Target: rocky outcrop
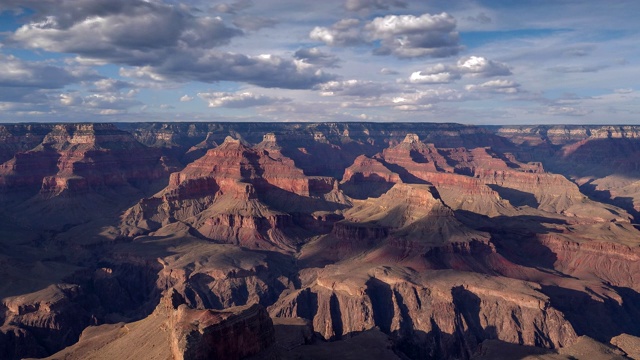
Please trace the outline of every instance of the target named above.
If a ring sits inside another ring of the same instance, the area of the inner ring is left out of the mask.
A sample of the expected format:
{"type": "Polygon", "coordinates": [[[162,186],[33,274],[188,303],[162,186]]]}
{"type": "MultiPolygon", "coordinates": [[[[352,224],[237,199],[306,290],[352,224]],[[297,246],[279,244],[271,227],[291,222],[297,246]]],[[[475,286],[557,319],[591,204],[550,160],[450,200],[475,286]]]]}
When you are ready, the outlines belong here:
{"type": "Polygon", "coordinates": [[[89,188],[96,189],[119,186],[129,186],[152,182],[168,174],[169,169],[158,151],[146,147],[136,141],[129,133],[119,130],[111,124],[68,124],[64,125],[55,125],[38,146],[28,151],[15,154],[14,158],[0,166],[0,184],[7,188],[25,188],[32,191],[39,190],[44,199],[60,195],[71,196],[77,189],[81,194],[89,188]]]}
{"type": "Polygon", "coordinates": [[[0,328],[0,350],[4,359],[11,359],[45,356],[59,350],[76,342],[84,328],[95,323],[95,319],[81,304],[81,291],[77,285],[60,284],[62,285],[52,285],[45,289],[29,295],[13,297],[4,299],[3,304],[6,308],[4,316],[4,324],[0,328]]]}
{"type": "Polygon", "coordinates": [[[640,293],[640,249],[636,246],[631,247],[623,244],[601,241],[577,241],[569,237],[558,234],[542,234],[538,236],[540,243],[553,252],[557,259],[553,266],[565,274],[582,278],[595,276],[604,282],[613,286],[629,288],[640,293]],[[589,264],[588,268],[580,265],[584,263],[589,264]]]}
{"type": "Polygon", "coordinates": [[[258,304],[242,308],[231,308],[219,311],[190,309],[185,305],[180,305],[171,315],[169,321],[171,328],[171,346],[174,359],[181,360],[220,359],[241,359],[256,354],[272,345],[275,341],[273,324],[266,310],[258,304]]]}
{"type": "Polygon", "coordinates": [[[384,193],[391,188],[393,184],[402,182],[400,176],[387,168],[378,159],[372,158],[368,158],[364,154],[355,159],[353,164],[345,170],[339,187],[349,196],[353,198],[362,199],[369,197],[377,197],[384,193]]]}
{"type": "Polygon", "coordinates": [[[252,248],[276,249],[290,251],[294,249],[298,240],[284,231],[297,227],[294,220],[301,216],[294,216],[290,213],[305,213],[310,215],[303,218],[312,223],[309,227],[313,229],[323,228],[324,217],[312,213],[318,210],[336,210],[345,201],[338,189],[334,179],[319,177],[307,177],[294,165],[293,161],[281,154],[273,136],[268,136],[255,148],[248,147],[239,140],[228,137],[222,145],[207,152],[205,156],[190,164],[182,171],[171,175],[168,187],[153,198],[144,200],[124,214],[123,229],[126,234],[133,235],[146,231],[154,231],[165,225],[178,221],[188,224],[200,235],[210,239],[252,248]]]}
{"type": "Polygon", "coordinates": [[[251,305],[220,310],[193,309],[182,303],[183,299],[170,288],[151,314],[143,319],[135,322],[110,324],[87,328],[82,334],[78,343],[53,355],[47,359],[58,359],[62,358],[71,360],[115,358],[122,359],[138,359],[142,358],[167,359],[242,359],[262,352],[273,345],[275,341],[273,324],[264,308],[259,305],[251,305]]]}
{"type": "Polygon", "coordinates": [[[560,312],[549,306],[549,299],[533,284],[498,278],[482,278],[461,273],[442,272],[428,275],[423,279],[413,276],[400,278],[389,274],[392,270],[372,269],[367,277],[351,269],[348,274],[333,270],[330,275],[319,273],[309,286],[286,296],[269,309],[271,314],[278,317],[301,316],[313,321],[314,330],[327,339],[340,338],[377,326],[384,332],[395,337],[396,349],[411,358],[469,358],[479,344],[486,339],[497,339],[510,343],[544,347],[552,349],[570,345],[578,339],[571,325],[560,312]]]}
{"type": "Polygon", "coordinates": [[[449,165],[446,160],[433,144],[426,144],[420,141],[417,134],[409,133],[402,142],[395,146],[388,148],[383,151],[382,156],[386,162],[400,166],[413,175],[420,178],[420,174],[424,172],[452,172],[453,169],[449,165]]]}
{"type": "Polygon", "coordinates": [[[287,123],[150,124],[77,124],[0,127],[0,154],[11,152],[0,167],[0,273],[7,296],[0,304],[0,357],[45,356],[81,338],[57,358],[146,358],[210,356],[267,358],[304,356],[304,349],[334,349],[375,340],[388,357],[419,359],[470,359],[494,345],[512,349],[544,349],[543,354],[560,355],[587,336],[606,345],[622,334],[639,336],[638,233],[633,216],[638,217],[637,128],[580,126],[481,127],[450,124],[287,123]],[[297,319],[293,336],[263,352],[271,343],[269,322],[261,306],[280,319],[297,319]],[[169,300],[159,300],[162,291],[169,293],[169,300]]]}
{"type": "Polygon", "coordinates": [[[172,288],[175,293],[180,295],[184,303],[193,308],[202,309],[216,309],[220,310],[230,307],[256,303],[266,306],[273,304],[278,298],[281,292],[295,287],[295,275],[292,263],[277,261],[269,256],[241,249],[235,246],[214,244],[207,246],[200,244],[196,251],[186,253],[166,258],[160,261],[163,267],[159,273],[156,285],[157,289],[167,289],[172,288]]]}

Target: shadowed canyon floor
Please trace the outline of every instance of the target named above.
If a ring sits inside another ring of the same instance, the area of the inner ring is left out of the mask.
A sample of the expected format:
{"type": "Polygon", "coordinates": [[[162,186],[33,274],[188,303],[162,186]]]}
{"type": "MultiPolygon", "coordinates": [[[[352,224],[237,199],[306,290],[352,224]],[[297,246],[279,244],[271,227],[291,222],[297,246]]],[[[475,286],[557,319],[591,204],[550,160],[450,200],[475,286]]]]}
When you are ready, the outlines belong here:
{"type": "Polygon", "coordinates": [[[640,126],[468,126],[455,124],[305,123],[135,123],[127,124],[19,124],[0,127],[0,359],[40,358],[61,359],[360,359],[623,359],[640,357],[640,251],[640,126]]]}

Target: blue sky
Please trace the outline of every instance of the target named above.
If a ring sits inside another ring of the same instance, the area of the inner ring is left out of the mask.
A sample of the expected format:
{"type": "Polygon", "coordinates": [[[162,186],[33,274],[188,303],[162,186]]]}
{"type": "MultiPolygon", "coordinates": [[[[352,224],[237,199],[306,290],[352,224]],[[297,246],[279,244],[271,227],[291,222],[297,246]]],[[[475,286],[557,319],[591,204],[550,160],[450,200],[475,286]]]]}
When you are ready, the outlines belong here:
{"type": "Polygon", "coordinates": [[[426,121],[477,124],[640,124],[640,68],[639,25],[640,2],[633,0],[605,1],[578,0],[494,1],[428,0],[328,0],[321,2],[290,0],[184,1],[168,0],[0,0],[0,122],[73,121],[426,121]]]}

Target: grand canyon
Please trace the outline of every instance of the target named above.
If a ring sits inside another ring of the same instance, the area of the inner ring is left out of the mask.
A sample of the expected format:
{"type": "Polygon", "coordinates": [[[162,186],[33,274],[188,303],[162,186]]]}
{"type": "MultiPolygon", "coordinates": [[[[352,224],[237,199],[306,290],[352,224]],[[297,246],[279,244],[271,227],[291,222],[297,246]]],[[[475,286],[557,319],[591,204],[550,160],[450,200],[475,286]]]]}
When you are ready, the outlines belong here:
{"type": "Polygon", "coordinates": [[[196,123],[36,124],[0,124],[0,273],[0,359],[40,358],[59,359],[526,359],[619,359],[640,358],[640,232],[636,224],[640,211],[640,126],[479,126],[433,123],[196,123]]]}

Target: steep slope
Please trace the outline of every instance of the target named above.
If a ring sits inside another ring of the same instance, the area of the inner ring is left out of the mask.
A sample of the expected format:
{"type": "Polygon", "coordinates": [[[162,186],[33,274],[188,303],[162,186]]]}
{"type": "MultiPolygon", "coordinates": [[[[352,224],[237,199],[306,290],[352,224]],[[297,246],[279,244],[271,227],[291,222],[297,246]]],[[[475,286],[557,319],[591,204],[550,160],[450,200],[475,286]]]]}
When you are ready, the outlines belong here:
{"type": "Polygon", "coordinates": [[[329,178],[307,177],[294,165],[293,161],[280,153],[279,148],[272,137],[266,136],[264,141],[255,148],[249,148],[240,141],[228,137],[223,144],[207,152],[205,156],[188,165],[183,171],[171,175],[169,186],[152,198],[146,199],[128,211],[123,218],[123,228],[126,234],[131,235],[157,230],[161,227],[177,221],[187,224],[200,236],[214,240],[254,248],[278,249],[292,251],[300,239],[298,233],[303,230],[298,228],[291,213],[307,211],[305,219],[310,218],[311,228],[327,220],[325,216],[313,213],[318,210],[335,211],[344,206],[340,203],[346,201],[335,187],[335,181],[329,178]]]}
{"type": "Polygon", "coordinates": [[[0,186],[3,190],[2,198],[17,219],[27,225],[57,230],[66,225],[72,226],[114,213],[131,201],[150,189],[157,187],[157,183],[167,176],[171,167],[165,163],[157,150],[148,148],[136,141],[129,133],[119,130],[110,124],[68,124],[53,126],[39,145],[29,151],[16,153],[14,157],[0,166],[0,186]]]}

